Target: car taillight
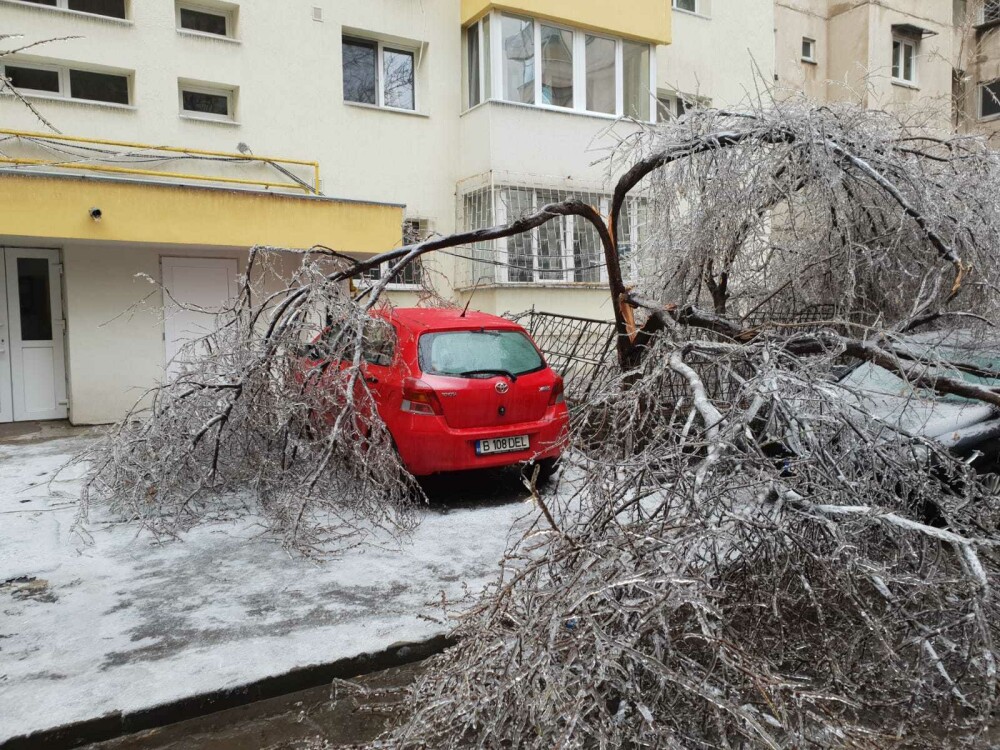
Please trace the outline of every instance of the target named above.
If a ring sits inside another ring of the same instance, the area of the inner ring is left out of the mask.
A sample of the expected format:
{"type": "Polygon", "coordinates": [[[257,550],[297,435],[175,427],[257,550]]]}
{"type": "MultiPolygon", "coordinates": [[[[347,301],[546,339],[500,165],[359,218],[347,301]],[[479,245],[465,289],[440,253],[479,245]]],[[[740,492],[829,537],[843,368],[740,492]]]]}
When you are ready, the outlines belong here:
{"type": "Polygon", "coordinates": [[[549,401],[549,406],[551,407],[564,402],[564,383],[562,378],[557,377],[552,389],[549,401]]]}
{"type": "Polygon", "coordinates": [[[436,392],[428,385],[422,381],[414,378],[406,378],[403,383],[402,402],[401,411],[422,415],[442,415],[443,411],[436,392]]]}

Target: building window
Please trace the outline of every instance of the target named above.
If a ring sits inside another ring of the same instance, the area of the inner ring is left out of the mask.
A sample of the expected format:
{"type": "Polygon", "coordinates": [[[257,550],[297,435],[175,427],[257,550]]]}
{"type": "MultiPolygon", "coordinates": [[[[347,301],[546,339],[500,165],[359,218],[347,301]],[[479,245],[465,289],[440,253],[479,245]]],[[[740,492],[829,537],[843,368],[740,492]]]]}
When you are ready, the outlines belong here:
{"type": "Polygon", "coordinates": [[[615,40],[587,35],[585,43],[586,55],[586,109],[591,112],[615,114],[617,110],[616,93],[616,62],[617,46],[615,40]]]}
{"type": "Polygon", "coordinates": [[[66,98],[122,105],[130,105],[130,75],[123,73],[119,74],[78,69],[61,66],[12,61],[0,66],[0,72],[9,80],[12,87],[25,94],[66,98]]]}
{"type": "Polygon", "coordinates": [[[213,36],[231,38],[235,38],[235,23],[237,11],[236,6],[222,5],[210,5],[190,4],[185,2],[176,4],[176,20],[178,30],[213,36]]]}
{"type": "Polygon", "coordinates": [[[504,82],[503,92],[505,100],[531,104],[535,103],[535,48],[534,21],[504,14],[501,21],[503,66],[502,71],[504,82]]]}
{"type": "Polygon", "coordinates": [[[615,116],[628,116],[647,122],[653,119],[651,85],[655,75],[655,52],[650,44],[600,36],[536,20],[493,11],[467,29],[465,56],[468,107],[491,98],[494,89],[497,97],[510,102],[615,116]]]}
{"type": "Polygon", "coordinates": [[[124,76],[97,72],[71,69],[69,72],[70,98],[126,105],[130,103],[128,78],[124,76]]]}
{"type": "MultiPolygon", "coordinates": [[[[487,283],[600,283],[606,279],[603,245],[593,225],[580,217],[569,216],[553,219],[532,231],[497,241],[476,243],[470,250],[465,264],[459,267],[459,285],[466,286],[487,283]]],[[[612,196],[598,192],[584,192],[526,186],[496,185],[474,190],[463,195],[461,223],[467,231],[512,221],[539,210],[546,205],[575,197],[607,214],[612,196]]],[[[646,199],[629,198],[620,217],[618,228],[619,249],[627,278],[636,278],[631,266],[636,257],[633,250],[640,241],[646,224],[646,199]]]]}
{"type": "MultiPolygon", "coordinates": [[[[551,220],[533,231],[510,237],[506,241],[506,281],[518,283],[545,282],[601,282],[603,266],[603,251],[598,234],[592,225],[581,217],[567,216],[551,220]]],[[[568,192],[538,188],[504,187],[498,190],[499,211],[507,216],[507,222],[535,212],[546,205],[562,201],[572,197],[568,192]]],[[[608,197],[602,196],[597,204],[606,212],[608,197]]]]}
{"type": "Polygon", "coordinates": [[[980,108],[979,115],[980,119],[991,119],[1000,116],[1000,79],[980,85],[980,108]]]}
{"type": "Polygon", "coordinates": [[[378,105],[378,61],[378,45],[374,42],[344,38],[342,55],[343,59],[344,100],[358,103],[378,105]]]}
{"type": "Polygon", "coordinates": [[[235,121],[235,93],[233,89],[200,85],[183,82],[179,83],[180,110],[182,114],[212,120],[235,121]]]}
{"type": "MultiPolygon", "coordinates": [[[[403,269],[397,277],[386,287],[391,290],[395,289],[423,287],[424,275],[422,261],[418,258],[403,269]]],[[[417,219],[406,219],[403,224],[403,245],[413,245],[426,239],[429,235],[427,220],[417,219]]],[[[369,286],[383,277],[389,271],[390,263],[384,263],[378,267],[370,270],[355,278],[355,282],[362,288],[369,286]]]]}
{"type": "Polygon", "coordinates": [[[541,50],[542,102],[548,105],[572,109],[574,105],[574,35],[572,31],[557,27],[543,24],[541,28],[541,50]]]}
{"type": "Polygon", "coordinates": [[[711,107],[711,102],[709,98],[677,93],[659,93],[657,98],[658,106],[657,121],[663,122],[682,117],[691,109],[711,107]]]}
{"type": "MultiPolygon", "coordinates": [[[[403,225],[403,243],[407,245],[417,243],[427,239],[429,235],[428,224],[425,220],[415,219],[406,219],[403,225]]],[[[393,283],[409,286],[422,286],[424,279],[422,261],[418,258],[404,269],[393,283]]]]}
{"type": "Polygon", "coordinates": [[[393,109],[412,110],[416,109],[415,86],[415,56],[413,51],[387,46],[375,41],[344,37],[342,47],[344,97],[345,101],[393,109]]]}
{"type": "Polygon", "coordinates": [[[1000,22],[1000,0],[985,0],[980,12],[980,23],[989,23],[1000,22]]]}
{"type": "MultiPolygon", "coordinates": [[[[477,243],[472,249],[466,265],[460,268],[460,284],[470,286],[480,283],[536,283],[601,282],[604,275],[603,250],[598,234],[590,223],[579,217],[555,218],[535,230],[493,242],[477,243]]],[[[537,187],[504,185],[475,190],[464,195],[462,201],[462,223],[466,229],[478,229],[497,223],[505,223],[537,211],[545,205],[576,197],[606,213],[610,205],[610,196],[599,193],[583,193],[537,187]]]]}
{"type": "Polygon", "coordinates": [[[816,42],[814,39],[803,37],[802,41],[801,56],[802,61],[812,63],[816,62],[816,42]]]}
{"type": "Polygon", "coordinates": [[[672,5],[673,9],[694,13],[698,13],[698,0],[673,0],[672,5]]]}
{"type": "Polygon", "coordinates": [[[650,80],[650,45],[626,41],[623,45],[623,87],[625,116],[648,122],[650,118],[651,95],[650,80]]]}
{"type": "Polygon", "coordinates": [[[481,24],[477,23],[467,29],[467,59],[468,82],[468,107],[476,106],[483,101],[481,74],[482,69],[480,36],[481,32],[481,24]]]}
{"type": "Polygon", "coordinates": [[[122,19],[126,19],[128,9],[126,0],[23,0],[25,2],[84,13],[122,19]]]}
{"type": "Polygon", "coordinates": [[[414,89],[415,74],[414,59],[414,52],[384,48],[382,53],[383,61],[383,76],[384,106],[397,109],[414,110],[415,106],[414,89]]]}
{"type": "Polygon", "coordinates": [[[22,93],[61,94],[61,76],[58,68],[30,67],[15,65],[5,65],[4,74],[12,86],[22,93]]]}
{"type": "Polygon", "coordinates": [[[468,87],[468,108],[475,106],[491,97],[492,79],[491,42],[491,16],[487,15],[467,29],[466,38],[466,68],[468,87]]]}
{"type": "Polygon", "coordinates": [[[916,57],[917,53],[917,41],[908,39],[897,38],[893,40],[892,55],[892,79],[897,82],[915,85],[917,73],[916,57]]]}

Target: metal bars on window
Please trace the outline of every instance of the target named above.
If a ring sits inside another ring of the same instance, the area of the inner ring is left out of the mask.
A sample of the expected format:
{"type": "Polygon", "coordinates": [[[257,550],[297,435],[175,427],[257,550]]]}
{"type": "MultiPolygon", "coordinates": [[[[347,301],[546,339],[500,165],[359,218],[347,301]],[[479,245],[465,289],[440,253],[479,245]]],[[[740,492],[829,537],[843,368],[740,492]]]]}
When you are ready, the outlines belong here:
{"type": "MultiPolygon", "coordinates": [[[[535,230],[501,240],[479,243],[461,250],[462,268],[458,278],[461,285],[521,283],[602,283],[607,279],[603,247],[594,226],[581,217],[566,216],[553,219],[535,230]]],[[[459,224],[465,231],[506,224],[537,211],[549,204],[575,198],[595,207],[605,216],[610,209],[610,195],[604,193],[514,184],[499,184],[471,190],[461,195],[459,224]]],[[[627,203],[619,225],[619,247],[624,275],[629,279],[637,276],[635,249],[641,241],[646,221],[646,199],[632,196],[627,203]]]]}

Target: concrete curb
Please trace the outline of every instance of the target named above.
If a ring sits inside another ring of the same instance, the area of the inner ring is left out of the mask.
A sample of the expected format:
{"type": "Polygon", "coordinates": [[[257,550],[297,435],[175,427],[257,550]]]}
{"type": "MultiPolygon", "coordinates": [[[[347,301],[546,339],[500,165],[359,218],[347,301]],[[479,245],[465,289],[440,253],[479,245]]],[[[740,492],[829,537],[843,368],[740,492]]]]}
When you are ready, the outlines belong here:
{"type": "Polygon", "coordinates": [[[68,750],[92,743],[106,741],[137,732],[155,728],[268,699],[324,685],[335,679],[349,679],[422,660],[441,652],[455,643],[454,639],[440,635],[425,641],[393,645],[382,651],[345,658],[331,663],[300,668],[283,674],[262,679],[242,686],[205,693],[147,709],[126,713],[117,712],[100,717],[12,738],[0,743],[0,750],[68,750]]]}

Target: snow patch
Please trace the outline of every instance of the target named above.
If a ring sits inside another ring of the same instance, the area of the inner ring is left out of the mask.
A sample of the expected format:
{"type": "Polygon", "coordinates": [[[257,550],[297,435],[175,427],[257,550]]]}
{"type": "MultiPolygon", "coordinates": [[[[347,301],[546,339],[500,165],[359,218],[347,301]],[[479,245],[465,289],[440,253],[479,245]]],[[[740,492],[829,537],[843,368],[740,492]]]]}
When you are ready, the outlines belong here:
{"type": "Polygon", "coordinates": [[[73,532],[81,472],[62,473],[49,485],[57,470],[88,443],[85,437],[36,444],[0,445],[0,582],[27,576],[45,596],[13,596],[14,587],[0,587],[0,743],[12,737],[120,711],[134,711],[210,691],[238,686],[298,668],[382,650],[398,642],[423,640],[445,632],[440,605],[442,595],[454,599],[479,590],[494,577],[514,527],[535,512],[523,502],[472,508],[428,509],[409,542],[357,549],[324,564],[293,556],[262,535],[254,519],[200,526],[180,541],[154,540],[131,525],[98,517],[85,534],[73,532]]]}

